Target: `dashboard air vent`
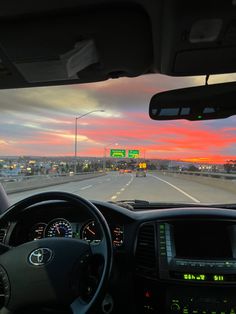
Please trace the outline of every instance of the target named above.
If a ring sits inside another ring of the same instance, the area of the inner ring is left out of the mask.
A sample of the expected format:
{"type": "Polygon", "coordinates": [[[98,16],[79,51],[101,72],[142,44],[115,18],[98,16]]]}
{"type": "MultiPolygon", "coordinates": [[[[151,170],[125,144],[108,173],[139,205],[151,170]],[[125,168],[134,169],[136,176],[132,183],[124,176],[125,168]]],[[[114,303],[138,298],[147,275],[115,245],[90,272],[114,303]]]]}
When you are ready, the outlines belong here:
{"type": "Polygon", "coordinates": [[[135,254],[136,264],[136,268],[137,272],[145,275],[149,275],[151,276],[156,275],[157,271],[156,253],[155,236],[155,225],[153,224],[146,224],[142,226],[141,226],[139,230],[137,242],[136,252],[135,254]]]}
{"type": "Polygon", "coordinates": [[[4,229],[0,229],[0,242],[3,243],[5,238],[6,230],[4,229]]]}
{"type": "Polygon", "coordinates": [[[6,301],[7,303],[9,299],[10,290],[9,288],[10,286],[7,274],[5,270],[0,265],[0,312],[2,313],[1,311],[6,301]]]}

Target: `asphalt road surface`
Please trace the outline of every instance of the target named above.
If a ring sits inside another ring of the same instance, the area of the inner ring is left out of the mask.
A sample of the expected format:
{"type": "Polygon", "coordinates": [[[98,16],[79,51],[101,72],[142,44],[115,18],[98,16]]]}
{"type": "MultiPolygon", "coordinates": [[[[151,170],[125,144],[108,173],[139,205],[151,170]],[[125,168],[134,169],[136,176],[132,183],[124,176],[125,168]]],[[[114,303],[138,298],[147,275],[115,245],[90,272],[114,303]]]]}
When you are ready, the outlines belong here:
{"type": "Polygon", "coordinates": [[[111,172],[105,176],[76,182],[72,182],[59,185],[22,192],[9,195],[10,201],[12,204],[31,195],[47,191],[62,191],[76,194],[91,200],[96,200],[115,201],[127,199],[140,199],[158,202],[174,202],[197,203],[236,203],[236,194],[207,185],[180,178],[165,176],[159,173],[147,174],[147,177],[136,177],[135,174],[120,174],[116,172],[111,172]]]}

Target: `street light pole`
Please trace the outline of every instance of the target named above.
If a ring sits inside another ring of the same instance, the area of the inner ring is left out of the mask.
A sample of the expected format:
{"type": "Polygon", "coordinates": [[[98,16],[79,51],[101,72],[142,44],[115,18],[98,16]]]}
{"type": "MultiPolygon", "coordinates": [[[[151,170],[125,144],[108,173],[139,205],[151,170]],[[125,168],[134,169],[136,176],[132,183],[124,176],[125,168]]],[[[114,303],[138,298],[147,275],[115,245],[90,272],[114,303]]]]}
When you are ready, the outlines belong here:
{"type": "Polygon", "coordinates": [[[77,154],[77,123],[78,117],[75,117],[75,145],[74,143],[75,147],[74,155],[75,159],[75,168],[76,170],[76,166],[77,154]]]}
{"type": "Polygon", "coordinates": [[[74,136],[75,140],[74,147],[75,148],[74,155],[75,160],[74,163],[74,174],[76,173],[77,157],[77,144],[78,122],[77,124],[78,120],[79,119],[90,114],[97,112],[105,112],[105,110],[94,110],[90,111],[86,113],[79,116],[75,117],[75,138],[74,136]]]}
{"type": "Polygon", "coordinates": [[[106,164],[106,148],[107,148],[105,145],[104,149],[104,153],[103,164],[103,171],[105,174],[106,164]]]}

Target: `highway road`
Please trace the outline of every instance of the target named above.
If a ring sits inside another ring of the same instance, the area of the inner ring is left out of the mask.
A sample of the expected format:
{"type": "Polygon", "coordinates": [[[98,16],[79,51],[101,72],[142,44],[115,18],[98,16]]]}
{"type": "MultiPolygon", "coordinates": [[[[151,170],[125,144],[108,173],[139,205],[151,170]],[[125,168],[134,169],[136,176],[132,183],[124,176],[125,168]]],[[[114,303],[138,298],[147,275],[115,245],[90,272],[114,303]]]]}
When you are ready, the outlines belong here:
{"type": "Polygon", "coordinates": [[[10,202],[14,203],[30,195],[47,191],[62,191],[76,194],[91,200],[98,200],[115,201],[127,199],[140,199],[158,202],[170,202],[213,203],[236,203],[236,194],[217,188],[184,179],[183,179],[157,173],[148,173],[146,177],[135,177],[135,174],[120,174],[116,172],[111,172],[105,176],[76,182],[71,182],[59,185],[22,192],[9,195],[10,202]]]}

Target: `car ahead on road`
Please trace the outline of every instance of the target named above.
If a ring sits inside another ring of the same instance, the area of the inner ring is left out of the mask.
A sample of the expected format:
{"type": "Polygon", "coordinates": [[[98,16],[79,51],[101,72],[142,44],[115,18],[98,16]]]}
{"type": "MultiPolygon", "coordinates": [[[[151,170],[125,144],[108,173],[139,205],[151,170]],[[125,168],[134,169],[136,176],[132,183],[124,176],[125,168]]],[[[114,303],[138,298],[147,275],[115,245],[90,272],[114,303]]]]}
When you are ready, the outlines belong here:
{"type": "Polygon", "coordinates": [[[132,170],[130,169],[120,169],[119,172],[121,174],[128,173],[132,173],[132,170]]]}
{"type": "Polygon", "coordinates": [[[236,69],[236,1],[138,0],[102,0],[20,1],[12,0],[0,2],[0,79],[1,107],[0,169],[20,169],[26,173],[46,173],[52,171],[63,171],[67,176],[45,180],[40,175],[29,182],[6,182],[5,186],[8,196],[0,185],[0,314],[24,314],[32,313],[49,314],[121,313],[140,314],[236,314],[236,190],[234,173],[224,177],[224,170],[233,172],[236,167],[235,73],[236,69]],[[147,160],[151,170],[145,180],[135,180],[135,173],[120,176],[118,171],[105,171],[125,167],[135,167],[137,159],[147,160]],[[36,190],[33,183],[38,180],[42,185],[36,190]],[[71,172],[84,175],[70,176],[71,172]],[[180,167],[188,170],[179,173],[180,167]]]}
{"type": "Polygon", "coordinates": [[[125,169],[124,172],[127,173],[132,173],[132,170],[130,169],[125,169]]]}
{"type": "Polygon", "coordinates": [[[137,168],[136,171],[136,177],[146,177],[146,170],[142,168],[137,168]]]}

